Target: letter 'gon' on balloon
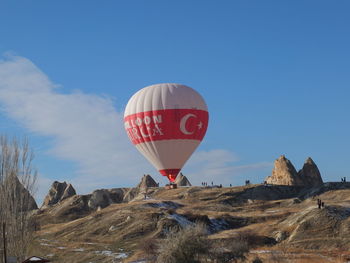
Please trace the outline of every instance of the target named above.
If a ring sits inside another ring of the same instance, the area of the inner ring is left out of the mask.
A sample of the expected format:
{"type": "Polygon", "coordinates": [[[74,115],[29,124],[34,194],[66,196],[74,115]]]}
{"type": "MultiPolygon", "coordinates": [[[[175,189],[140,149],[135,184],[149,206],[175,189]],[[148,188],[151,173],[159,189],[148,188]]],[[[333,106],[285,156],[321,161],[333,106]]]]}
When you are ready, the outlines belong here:
{"type": "Polygon", "coordinates": [[[179,84],[158,84],[146,87],[140,90],[131,97],[126,107],[124,115],[124,123],[127,134],[131,141],[136,147],[145,157],[163,176],[167,176],[170,182],[174,182],[179,172],[203,139],[207,130],[209,117],[207,105],[200,94],[193,89],[187,86],[179,84]]]}

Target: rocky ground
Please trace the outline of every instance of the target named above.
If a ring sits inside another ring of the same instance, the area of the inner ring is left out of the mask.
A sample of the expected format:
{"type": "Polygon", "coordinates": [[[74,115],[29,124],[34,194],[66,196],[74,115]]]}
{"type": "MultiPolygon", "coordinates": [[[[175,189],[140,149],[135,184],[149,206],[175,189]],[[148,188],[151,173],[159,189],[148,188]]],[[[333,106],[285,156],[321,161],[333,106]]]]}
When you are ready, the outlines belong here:
{"type": "Polygon", "coordinates": [[[253,185],[241,187],[218,188],[214,187],[184,187],[168,190],[157,187],[148,188],[146,200],[144,193],[136,189],[126,189],[100,190],[99,194],[83,195],[73,195],[53,204],[35,212],[41,228],[36,232],[36,237],[32,247],[32,254],[48,258],[55,262],[87,263],[104,262],[152,262],[151,258],[144,252],[143,245],[151,239],[163,239],[169,229],[177,229],[202,222],[210,231],[209,239],[228,243],[234,242],[236,235],[249,235],[251,241],[245,262],[251,262],[258,257],[264,262],[350,262],[350,198],[350,183],[325,183],[311,188],[306,188],[299,186],[253,185]],[[321,199],[325,204],[324,208],[318,209],[317,199],[321,199]],[[102,202],[107,205],[97,205],[102,202]]]}

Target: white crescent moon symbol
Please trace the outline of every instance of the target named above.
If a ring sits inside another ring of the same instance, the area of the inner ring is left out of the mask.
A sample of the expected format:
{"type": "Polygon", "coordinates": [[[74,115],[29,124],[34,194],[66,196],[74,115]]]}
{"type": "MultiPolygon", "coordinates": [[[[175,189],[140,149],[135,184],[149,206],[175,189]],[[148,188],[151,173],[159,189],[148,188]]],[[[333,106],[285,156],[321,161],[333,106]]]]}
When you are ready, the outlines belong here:
{"type": "Polygon", "coordinates": [[[194,133],[195,132],[190,132],[186,130],[186,123],[188,119],[192,117],[196,117],[196,115],[192,114],[188,114],[186,115],[181,119],[180,124],[180,129],[183,134],[190,135],[194,133]]]}

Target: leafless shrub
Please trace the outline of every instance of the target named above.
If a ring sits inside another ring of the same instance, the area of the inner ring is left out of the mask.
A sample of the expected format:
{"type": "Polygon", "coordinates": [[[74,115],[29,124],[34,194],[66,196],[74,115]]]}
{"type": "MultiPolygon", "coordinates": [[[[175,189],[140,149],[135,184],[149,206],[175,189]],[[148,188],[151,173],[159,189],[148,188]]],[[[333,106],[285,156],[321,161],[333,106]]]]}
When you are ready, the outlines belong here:
{"type": "Polygon", "coordinates": [[[277,252],[279,251],[271,251],[270,257],[269,260],[271,262],[277,263],[281,263],[285,262],[285,258],[283,257],[286,256],[282,253],[277,252]]]}
{"type": "MultiPolygon", "coordinates": [[[[249,251],[249,243],[255,237],[249,232],[244,232],[240,233],[233,239],[226,241],[212,241],[207,238],[208,234],[205,225],[197,222],[197,224],[187,227],[176,232],[170,232],[166,238],[158,243],[155,243],[157,247],[156,252],[158,252],[157,263],[190,263],[207,262],[214,262],[219,263],[230,262],[237,259],[244,259],[244,254],[249,251]]],[[[152,257],[153,246],[144,248],[149,251],[148,255],[152,257]]]]}
{"type": "Polygon", "coordinates": [[[238,232],[237,236],[236,238],[238,242],[242,242],[247,244],[252,244],[256,243],[257,237],[258,236],[250,231],[246,230],[247,231],[242,231],[238,232]]]}
{"type": "Polygon", "coordinates": [[[33,168],[32,163],[34,155],[29,146],[28,139],[19,140],[15,138],[10,141],[6,136],[0,136],[0,223],[6,223],[7,249],[7,255],[18,257],[18,260],[22,261],[26,255],[28,247],[32,239],[33,225],[33,221],[31,220],[28,212],[37,206],[32,196],[35,190],[37,171],[33,168]]]}
{"type": "Polygon", "coordinates": [[[258,257],[257,257],[251,262],[254,263],[263,263],[263,261],[258,257]]]}
{"type": "Polygon", "coordinates": [[[207,254],[209,247],[207,239],[207,229],[201,224],[195,224],[197,225],[187,227],[183,229],[176,233],[172,232],[169,233],[166,239],[162,240],[159,245],[157,263],[195,263],[200,262],[200,256],[207,254]]]}
{"type": "Polygon", "coordinates": [[[209,255],[211,259],[218,263],[222,263],[231,262],[238,259],[245,259],[245,253],[249,251],[249,243],[253,237],[250,232],[242,232],[237,234],[235,238],[227,240],[220,240],[212,245],[209,255]]]}
{"type": "Polygon", "coordinates": [[[152,237],[145,240],[140,244],[139,248],[148,256],[149,256],[153,257],[157,255],[157,251],[159,247],[159,242],[156,238],[152,237]]]}

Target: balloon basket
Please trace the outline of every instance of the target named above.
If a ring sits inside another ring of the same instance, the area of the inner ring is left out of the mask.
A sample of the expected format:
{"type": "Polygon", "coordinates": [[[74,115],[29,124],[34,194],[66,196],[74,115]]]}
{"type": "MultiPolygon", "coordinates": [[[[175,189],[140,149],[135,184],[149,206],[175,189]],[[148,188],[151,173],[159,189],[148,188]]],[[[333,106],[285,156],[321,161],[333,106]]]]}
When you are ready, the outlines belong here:
{"type": "Polygon", "coordinates": [[[172,189],[177,189],[177,184],[170,183],[172,184],[167,184],[165,185],[165,189],[169,190],[172,189]]]}

